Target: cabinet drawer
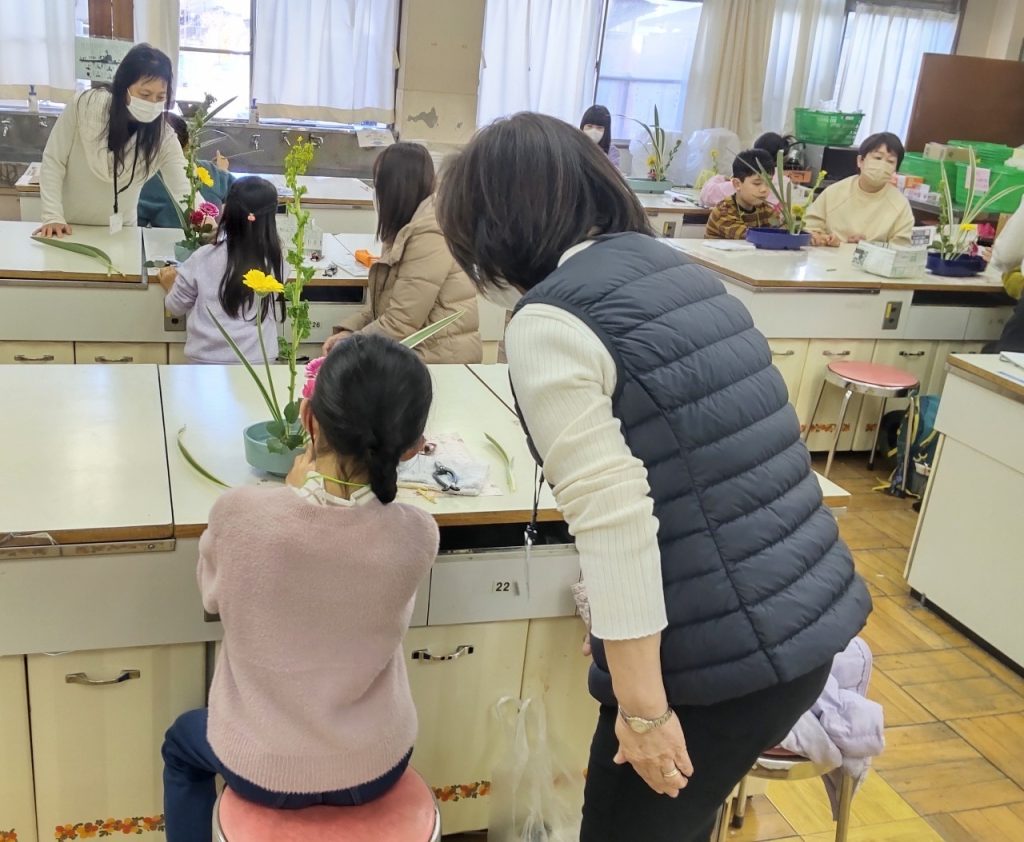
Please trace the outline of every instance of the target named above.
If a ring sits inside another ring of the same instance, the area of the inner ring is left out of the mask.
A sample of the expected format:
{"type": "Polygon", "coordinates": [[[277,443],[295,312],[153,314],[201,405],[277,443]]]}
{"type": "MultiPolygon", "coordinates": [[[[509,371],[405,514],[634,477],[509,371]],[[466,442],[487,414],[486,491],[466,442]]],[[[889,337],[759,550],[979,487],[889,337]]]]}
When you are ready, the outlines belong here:
{"type": "Polygon", "coordinates": [[[23,341],[0,341],[0,364],[44,364],[48,363],[71,364],[75,363],[73,342],[23,341]]]}
{"type": "MultiPolygon", "coordinates": [[[[901,369],[915,376],[923,388],[926,384],[933,365],[937,343],[928,341],[879,340],[876,345],[872,361],[901,369]]],[[[878,421],[878,415],[883,400],[875,397],[864,397],[852,447],[856,451],[870,451],[878,421]]],[[[907,399],[891,399],[886,402],[886,412],[905,409],[907,403],[907,399]]]]}
{"type": "Polygon", "coordinates": [[[173,365],[186,364],[190,364],[184,353],[184,343],[170,343],[168,346],[168,363],[173,365]]]}
{"type": "Polygon", "coordinates": [[[580,579],[578,554],[572,545],[534,547],[528,563],[523,548],[461,553],[442,554],[432,569],[429,602],[428,622],[429,626],[548,617],[573,616],[576,610],[570,587],[580,579]]]}
{"type": "Polygon", "coordinates": [[[167,345],[163,343],[109,343],[75,342],[75,359],[77,364],[166,364],[168,360],[167,345]]]}
{"type": "Polygon", "coordinates": [[[15,832],[18,842],[37,842],[28,705],[24,657],[0,657],[0,755],[4,759],[0,763],[0,838],[7,838],[4,833],[15,832]]]}
{"type": "Polygon", "coordinates": [[[419,732],[415,748],[416,768],[437,794],[442,812],[442,823],[446,834],[487,827],[490,798],[485,798],[493,770],[493,747],[500,735],[493,709],[499,698],[520,696],[528,626],[528,621],[509,622],[410,629],[404,644],[407,671],[419,721],[419,732]],[[458,655],[446,661],[435,658],[458,655]]]}
{"type": "Polygon", "coordinates": [[[786,384],[789,395],[790,402],[795,404],[807,356],[809,342],[805,339],[768,339],[771,350],[773,363],[780,371],[786,384]]]}
{"type": "MultiPolygon", "coordinates": [[[[811,340],[808,345],[807,356],[795,405],[803,431],[809,423],[814,425],[808,440],[808,448],[813,451],[828,450],[834,437],[842,396],[838,388],[830,387],[825,390],[820,407],[815,417],[811,417],[823,383],[828,364],[835,361],[846,360],[871,361],[876,340],[836,340],[811,340]]],[[[861,405],[861,397],[855,394],[849,404],[837,450],[850,450],[861,405]]]]}
{"type": "Polygon", "coordinates": [[[946,362],[950,354],[979,354],[986,343],[982,342],[973,342],[957,341],[955,342],[941,342],[937,343],[930,371],[926,383],[923,388],[923,394],[938,395],[942,393],[946,377],[946,362]]]}
{"type": "Polygon", "coordinates": [[[42,839],[53,838],[54,828],[105,819],[136,821],[145,830],[162,826],[162,763],[160,751],[165,731],[179,714],[205,704],[204,644],[191,644],[71,653],[54,656],[36,655],[27,658],[39,834],[42,839]]]}
{"type": "Polygon", "coordinates": [[[1013,307],[980,308],[971,309],[969,313],[966,332],[963,338],[967,340],[994,340],[1000,337],[1006,323],[1014,311],[1013,307]]]}

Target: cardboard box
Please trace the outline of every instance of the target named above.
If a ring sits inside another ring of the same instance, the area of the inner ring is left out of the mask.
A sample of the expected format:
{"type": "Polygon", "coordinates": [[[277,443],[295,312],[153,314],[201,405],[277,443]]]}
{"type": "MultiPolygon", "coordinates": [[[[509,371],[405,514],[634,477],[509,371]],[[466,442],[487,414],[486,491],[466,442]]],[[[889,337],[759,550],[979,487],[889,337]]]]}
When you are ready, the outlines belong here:
{"type": "Polygon", "coordinates": [[[863,241],[858,243],[852,261],[853,265],[869,273],[889,278],[903,278],[918,277],[924,274],[927,257],[927,249],[923,246],[893,246],[863,241]]]}
{"type": "Polygon", "coordinates": [[[930,142],[925,145],[923,157],[939,160],[949,160],[968,163],[970,159],[970,154],[969,149],[960,147],[954,147],[946,144],[934,142],[930,142]]]}

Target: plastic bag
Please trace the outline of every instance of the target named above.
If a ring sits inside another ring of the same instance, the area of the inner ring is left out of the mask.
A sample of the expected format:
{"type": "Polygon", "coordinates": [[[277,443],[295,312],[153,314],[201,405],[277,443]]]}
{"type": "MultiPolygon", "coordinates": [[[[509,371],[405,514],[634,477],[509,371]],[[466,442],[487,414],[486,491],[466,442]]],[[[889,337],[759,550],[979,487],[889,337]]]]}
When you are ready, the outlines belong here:
{"type": "MultiPolygon", "coordinates": [[[[642,128],[638,128],[637,133],[629,144],[630,160],[630,167],[629,176],[636,178],[647,178],[649,171],[648,158],[651,152],[651,142],[647,134],[642,128]]],[[[683,165],[686,155],[686,144],[680,132],[665,130],[665,148],[666,152],[672,149],[677,140],[681,140],[682,144],[666,172],[666,177],[674,184],[683,184],[683,165]]]]}
{"type": "Polygon", "coordinates": [[[521,700],[505,697],[498,701],[493,712],[503,725],[505,741],[500,759],[493,770],[487,842],[576,842],[579,838],[583,792],[583,775],[571,769],[558,758],[561,754],[554,740],[548,735],[546,715],[542,702],[536,699],[521,700]]]}
{"type": "Polygon", "coordinates": [[[685,184],[695,184],[702,171],[714,166],[719,174],[731,174],[733,161],[737,153],[742,149],[738,135],[728,130],[719,128],[694,131],[685,146],[686,152],[682,176],[685,184]],[[712,151],[716,153],[713,158],[712,151]]]}

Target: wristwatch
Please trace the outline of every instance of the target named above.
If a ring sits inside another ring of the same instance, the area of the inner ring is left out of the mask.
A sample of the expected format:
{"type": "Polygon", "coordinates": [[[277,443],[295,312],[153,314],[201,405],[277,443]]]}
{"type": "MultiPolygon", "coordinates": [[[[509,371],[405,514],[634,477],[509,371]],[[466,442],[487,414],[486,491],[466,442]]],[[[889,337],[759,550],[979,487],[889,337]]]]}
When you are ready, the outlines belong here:
{"type": "Polygon", "coordinates": [[[660,727],[669,721],[674,714],[673,708],[669,707],[664,714],[654,719],[649,719],[637,716],[628,715],[620,705],[618,711],[621,718],[636,734],[645,734],[660,727]]]}

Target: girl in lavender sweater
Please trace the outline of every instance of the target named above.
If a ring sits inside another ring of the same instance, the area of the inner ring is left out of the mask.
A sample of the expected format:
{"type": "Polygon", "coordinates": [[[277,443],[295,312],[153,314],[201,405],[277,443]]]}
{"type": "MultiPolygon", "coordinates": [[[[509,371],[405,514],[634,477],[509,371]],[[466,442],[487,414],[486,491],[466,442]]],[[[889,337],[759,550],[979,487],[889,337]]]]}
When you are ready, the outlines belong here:
{"type": "Polygon", "coordinates": [[[398,463],[419,451],[433,392],[429,372],[414,352],[380,335],[355,335],[331,351],[318,371],[312,398],[302,402],[301,417],[310,437],[309,449],[297,459],[284,487],[240,487],[226,492],[215,504],[200,543],[198,578],[204,608],[221,615],[225,635],[206,708],[185,713],[169,728],[163,748],[167,842],[210,842],[216,774],[243,798],[287,810],[319,804],[356,805],[381,797],[400,779],[409,761],[418,726],[402,651],[417,589],[437,554],[439,533],[432,517],[419,508],[395,502],[398,463]]]}
{"type": "Polygon", "coordinates": [[[268,181],[258,177],[245,177],[233,182],[224,203],[214,243],[202,246],[180,266],[162,269],[158,279],[166,291],[165,308],[174,316],[187,316],[184,354],[191,364],[237,364],[238,358],[216,324],[221,325],[250,363],[262,364],[263,360],[256,323],[257,318],[262,320],[263,341],[269,359],[273,360],[278,354],[278,331],[271,296],[263,296],[258,311],[254,292],[243,283],[243,277],[249,270],[256,269],[283,281],[283,259],[275,220],[278,201],[277,189],[268,181]]]}

